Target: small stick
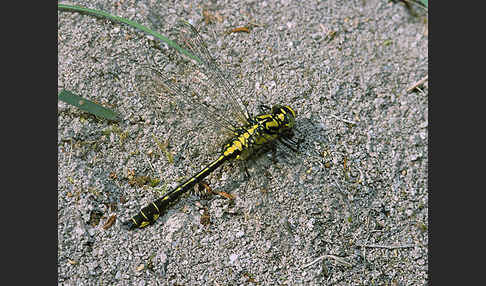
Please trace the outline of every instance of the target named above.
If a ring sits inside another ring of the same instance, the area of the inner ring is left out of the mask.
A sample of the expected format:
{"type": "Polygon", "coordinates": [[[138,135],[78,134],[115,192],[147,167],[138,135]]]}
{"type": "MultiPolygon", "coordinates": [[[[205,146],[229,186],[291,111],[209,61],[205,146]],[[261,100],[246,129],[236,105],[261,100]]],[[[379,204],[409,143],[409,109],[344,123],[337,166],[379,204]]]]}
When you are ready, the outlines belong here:
{"type": "Polygon", "coordinates": [[[323,259],[327,256],[325,255],[322,256],[307,264],[302,267],[304,269],[316,263],[322,259],[323,259]]]}
{"type": "Polygon", "coordinates": [[[428,75],[425,76],[425,77],[415,83],[410,87],[408,88],[406,92],[408,93],[412,91],[416,88],[421,85],[426,81],[428,80],[428,75]]]}
{"type": "Polygon", "coordinates": [[[352,265],[344,260],[343,258],[332,255],[324,255],[307,264],[302,267],[303,269],[309,267],[323,259],[328,258],[334,259],[337,262],[343,265],[350,267],[352,267],[352,265]]]}
{"type": "Polygon", "coordinates": [[[353,121],[347,120],[339,117],[332,114],[330,116],[334,117],[334,118],[349,124],[352,124],[357,125],[357,123],[353,121]]]}
{"type": "Polygon", "coordinates": [[[382,248],[389,249],[406,248],[410,248],[415,246],[413,244],[399,245],[389,245],[391,246],[386,245],[370,244],[357,244],[357,246],[371,248],[382,248]]]}
{"type": "Polygon", "coordinates": [[[152,170],[154,173],[155,171],[155,170],[152,164],[148,158],[146,157],[144,157],[147,162],[152,170]]]}
{"type": "Polygon", "coordinates": [[[326,258],[330,258],[333,259],[340,264],[348,267],[352,267],[352,264],[344,260],[342,257],[338,257],[333,255],[327,255],[326,258]]]}
{"type": "Polygon", "coordinates": [[[250,33],[250,29],[247,27],[236,27],[238,28],[234,28],[227,33],[230,33],[243,32],[250,33]]]}

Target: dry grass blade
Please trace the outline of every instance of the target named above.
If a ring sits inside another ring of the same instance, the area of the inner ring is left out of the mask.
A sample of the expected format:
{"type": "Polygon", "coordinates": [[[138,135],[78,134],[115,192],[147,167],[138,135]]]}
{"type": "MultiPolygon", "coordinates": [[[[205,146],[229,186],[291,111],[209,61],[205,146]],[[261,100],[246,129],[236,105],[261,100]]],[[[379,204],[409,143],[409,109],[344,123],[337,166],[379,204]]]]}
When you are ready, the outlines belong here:
{"type": "Polygon", "coordinates": [[[428,79],[428,75],[427,75],[420,80],[416,82],[405,91],[408,93],[412,92],[412,91],[425,83],[428,79]]]}
{"type": "Polygon", "coordinates": [[[116,220],[116,215],[112,215],[106,222],[103,226],[103,229],[106,230],[110,228],[114,223],[116,220]]]}

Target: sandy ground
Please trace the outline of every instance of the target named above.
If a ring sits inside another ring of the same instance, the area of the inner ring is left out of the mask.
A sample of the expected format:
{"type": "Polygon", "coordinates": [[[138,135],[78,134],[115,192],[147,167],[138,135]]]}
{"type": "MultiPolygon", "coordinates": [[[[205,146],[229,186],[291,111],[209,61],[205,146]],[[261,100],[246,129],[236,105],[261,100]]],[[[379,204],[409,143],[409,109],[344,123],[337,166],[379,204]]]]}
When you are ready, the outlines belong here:
{"type": "MultiPolygon", "coordinates": [[[[155,83],[142,75],[144,67],[163,57],[164,45],[127,26],[83,14],[59,11],[58,26],[58,86],[111,108],[120,114],[121,122],[115,123],[96,118],[62,102],[58,106],[58,282],[62,285],[426,285],[428,280],[428,191],[427,187],[428,139],[428,82],[411,92],[406,90],[428,74],[428,45],[427,24],[423,16],[413,16],[400,4],[387,1],[288,1],[212,1],[202,5],[199,1],[83,1],[66,3],[102,10],[138,22],[165,35],[178,19],[185,19],[200,29],[210,51],[233,79],[235,91],[252,112],[260,105],[282,103],[292,105],[298,113],[296,135],[302,139],[298,153],[277,150],[276,163],[267,154],[248,165],[249,178],[239,163],[229,163],[209,176],[207,181],[211,189],[234,195],[233,201],[217,195],[206,198],[194,193],[184,196],[153,225],[141,230],[125,231],[119,226],[148,203],[216,158],[223,137],[205,113],[182,97],[165,95],[154,90],[155,83]],[[250,25],[252,31],[228,33],[231,29],[250,25]],[[113,214],[117,219],[110,228],[102,228],[113,214]]],[[[224,98],[208,96],[208,101],[225,108],[224,98]]]]}

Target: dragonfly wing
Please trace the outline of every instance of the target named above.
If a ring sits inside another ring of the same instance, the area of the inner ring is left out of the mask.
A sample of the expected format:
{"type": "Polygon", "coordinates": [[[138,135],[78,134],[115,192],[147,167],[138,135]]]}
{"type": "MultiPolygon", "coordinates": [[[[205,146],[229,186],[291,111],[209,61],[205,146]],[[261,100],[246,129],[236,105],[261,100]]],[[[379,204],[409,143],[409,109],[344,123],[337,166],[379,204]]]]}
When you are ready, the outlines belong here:
{"type": "Polygon", "coordinates": [[[213,112],[218,113],[219,117],[234,122],[231,126],[235,127],[239,126],[243,123],[247,123],[249,116],[245,106],[242,101],[233,84],[229,74],[222,70],[216,60],[212,57],[204,40],[195,27],[189,23],[184,21],[179,21],[175,26],[170,33],[170,37],[175,42],[183,49],[187,51],[195,57],[190,57],[192,64],[189,65],[190,70],[187,75],[188,83],[192,85],[194,91],[200,96],[205,96],[212,101],[208,104],[212,105],[213,112]]]}
{"type": "Polygon", "coordinates": [[[233,133],[237,127],[233,121],[227,118],[214,106],[205,101],[200,93],[200,87],[192,88],[184,84],[182,79],[172,72],[163,71],[150,67],[153,77],[153,83],[162,88],[161,92],[167,94],[174,96],[189,105],[197,107],[198,112],[204,114],[206,120],[219,127],[220,128],[233,133]]]}

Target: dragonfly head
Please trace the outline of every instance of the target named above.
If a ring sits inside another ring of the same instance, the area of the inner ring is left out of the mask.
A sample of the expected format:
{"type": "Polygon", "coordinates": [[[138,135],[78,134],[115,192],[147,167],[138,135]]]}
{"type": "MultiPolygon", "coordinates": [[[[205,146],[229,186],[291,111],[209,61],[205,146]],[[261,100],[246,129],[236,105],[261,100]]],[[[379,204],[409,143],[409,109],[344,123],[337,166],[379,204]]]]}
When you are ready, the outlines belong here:
{"type": "Polygon", "coordinates": [[[295,121],[296,113],[290,106],[286,106],[276,105],[272,107],[272,114],[278,118],[279,118],[282,123],[283,130],[284,129],[291,129],[294,125],[295,121]]]}

